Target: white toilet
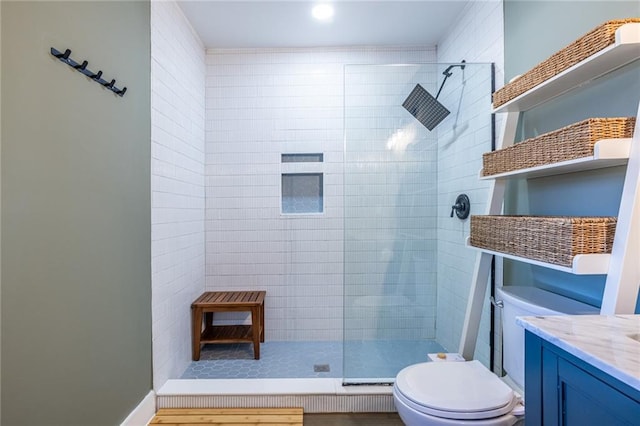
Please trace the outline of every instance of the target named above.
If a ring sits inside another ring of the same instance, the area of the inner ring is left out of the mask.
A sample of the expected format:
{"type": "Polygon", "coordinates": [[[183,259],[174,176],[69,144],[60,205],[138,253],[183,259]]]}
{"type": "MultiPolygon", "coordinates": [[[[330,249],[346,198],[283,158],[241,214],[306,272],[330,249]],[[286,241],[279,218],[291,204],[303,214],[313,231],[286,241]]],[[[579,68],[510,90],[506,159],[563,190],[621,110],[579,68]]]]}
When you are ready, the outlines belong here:
{"type": "Polygon", "coordinates": [[[395,406],[403,422],[408,426],[453,425],[498,426],[511,426],[523,419],[524,411],[522,397],[524,386],[524,330],[514,322],[518,316],[573,314],[593,314],[599,311],[595,308],[534,287],[512,286],[496,290],[497,299],[503,303],[502,321],[503,333],[503,365],[509,376],[499,378],[478,361],[456,362],[427,362],[409,366],[398,372],[393,389],[395,406]]]}

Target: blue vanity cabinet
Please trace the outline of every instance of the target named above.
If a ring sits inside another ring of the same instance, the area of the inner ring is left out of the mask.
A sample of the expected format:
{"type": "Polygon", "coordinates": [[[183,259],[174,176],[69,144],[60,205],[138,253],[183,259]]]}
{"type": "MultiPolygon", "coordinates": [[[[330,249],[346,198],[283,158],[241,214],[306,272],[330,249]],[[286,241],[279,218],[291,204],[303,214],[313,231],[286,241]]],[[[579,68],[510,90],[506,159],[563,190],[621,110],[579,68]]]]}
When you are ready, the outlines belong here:
{"type": "Polygon", "coordinates": [[[640,425],[640,391],[622,382],[527,330],[525,336],[525,426],[554,425],[579,426],[616,426],[621,425],[636,426],[640,425]]]}

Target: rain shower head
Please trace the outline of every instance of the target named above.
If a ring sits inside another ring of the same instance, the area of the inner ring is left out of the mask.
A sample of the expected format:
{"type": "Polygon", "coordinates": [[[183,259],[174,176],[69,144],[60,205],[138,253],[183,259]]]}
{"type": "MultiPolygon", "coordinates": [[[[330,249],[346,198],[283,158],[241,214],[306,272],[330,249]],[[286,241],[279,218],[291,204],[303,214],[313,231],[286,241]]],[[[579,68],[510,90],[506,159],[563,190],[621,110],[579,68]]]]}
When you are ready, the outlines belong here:
{"type": "Polygon", "coordinates": [[[419,84],[417,84],[402,105],[410,113],[422,124],[430,131],[435,127],[450,114],[450,111],[446,108],[435,98],[419,84]]]}
{"type": "Polygon", "coordinates": [[[466,62],[464,59],[459,64],[455,64],[448,66],[442,74],[445,76],[435,98],[429,93],[418,83],[404,102],[403,107],[409,111],[414,117],[430,131],[449,115],[450,111],[437,100],[447,79],[452,75],[451,70],[455,67],[459,67],[464,71],[466,62]]]}

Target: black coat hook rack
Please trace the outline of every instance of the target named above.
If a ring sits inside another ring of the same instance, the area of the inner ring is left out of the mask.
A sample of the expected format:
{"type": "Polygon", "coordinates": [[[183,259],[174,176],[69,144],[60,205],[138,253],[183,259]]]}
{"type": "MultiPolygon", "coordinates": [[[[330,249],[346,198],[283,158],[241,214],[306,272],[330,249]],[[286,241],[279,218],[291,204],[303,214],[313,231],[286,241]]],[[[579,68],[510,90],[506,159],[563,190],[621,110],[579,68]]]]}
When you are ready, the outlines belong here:
{"type": "Polygon", "coordinates": [[[101,70],[95,73],[87,69],[88,62],[86,60],[81,63],[79,63],[70,58],[71,50],[67,48],[64,53],[52,47],[51,50],[51,55],[70,66],[109,90],[122,97],[127,92],[127,88],[120,89],[115,86],[116,81],[114,78],[110,81],[104,80],[102,77],[103,72],[101,70]]]}

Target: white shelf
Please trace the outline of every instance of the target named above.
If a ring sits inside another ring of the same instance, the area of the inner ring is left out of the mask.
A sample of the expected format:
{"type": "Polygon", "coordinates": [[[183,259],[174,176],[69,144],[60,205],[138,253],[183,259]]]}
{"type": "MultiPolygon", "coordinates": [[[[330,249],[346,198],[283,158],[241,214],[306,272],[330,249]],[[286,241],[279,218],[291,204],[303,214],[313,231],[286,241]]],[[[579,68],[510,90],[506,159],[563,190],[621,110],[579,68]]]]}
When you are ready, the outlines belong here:
{"type": "Polygon", "coordinates": [[[546,81],[493,110],[493,113],[525,111],[556,97],[572,89],[617,69],[640,58],[640,23],[628,23],[616,29],[616,40],[614,44],[604,49],[546,81]]]}
{"type": "Polygon", "coordinates": [[[607,274],[609,265],[611,254],[585,254],[575,256],[572,263],[572,267],[561,266],[505,253],[472,246],[470,243],[470,237],[467,237],[466,242],[467,247],[486,253],[535,265],[578,275],[586,275],[607,274]]]}
{"type": "Polygon", "coordinates": [[[517,177],[524,178],[533,178],[603,168],[622,165],[626,164],[628,160],[632,139],[630,138],[622,139],[605,139],[596,142],[594,146],[594,154],[591,156],[550,164],[523,169],[487,176],[482,176],[480,171],[480,180],[504,179],[517,177]]]}
{"type": "MultiPolygon", "coordinates": [[[[472,247],[467,237],[467,246],[478,250],[458,353],[466,359],[473,359],[491,271],[493,255],[578,275],[607,275],[600,313],[604,315],[627,314],[634,312],[639,289],[640,275],[640,264],[637,260],[640,252],[640,109],[639,105],[633,141],[598,141],[591,157],[490,176],[489,191],[486,206],[486,214],[499,216],[503,207],[507,177],[526,176],[530,177],[545,176],[626,164],[625,180],[611,254],[595,254],[574,256],[571,267],[560,266],[499,252],[472,247]]],[[[640,23],[624,24],[616,30],[615,43],[492,111],[505,114],[498,147],[505,148],[512,145],[516,136],[519,113],[530,109],[640,59],[640,23]]],[[[496,281],[502,283],[502,268],[497,266],[496,281]]]]}

